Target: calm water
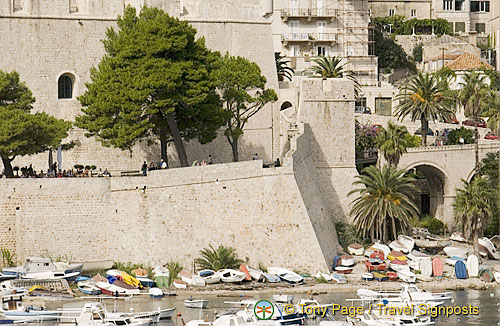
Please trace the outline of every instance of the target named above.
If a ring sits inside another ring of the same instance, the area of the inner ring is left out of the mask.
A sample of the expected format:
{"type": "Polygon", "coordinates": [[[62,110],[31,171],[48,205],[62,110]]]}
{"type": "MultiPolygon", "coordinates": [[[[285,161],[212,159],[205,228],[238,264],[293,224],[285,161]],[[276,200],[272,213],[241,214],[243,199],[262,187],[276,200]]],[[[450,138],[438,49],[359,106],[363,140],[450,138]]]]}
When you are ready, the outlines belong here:
{"type": "MultiPolygon", "coordinates": [[[[183,326],[181,318],[186,322],[193,319],[200,319],[213,320],[215,312],[223,313],[229,306],[223,301],[238,301],[245,298],[262,299],[271,299],[271,295],[263,295],[257,294],[252,297],[244,297],[235,292],[235,296],[229,297],[230,296],[219,297],[211,295],[204,295],[200,294],[197,298],[203,298],[209,300],[209,308],[204,310],[194,309],[184,307],[183,300],[187,298],[186,296],[167,297],[162,299],[151,299],[147,296],[128,299],[112,300],[104,300],[108,310],[112,310],[116,307],[118,311],[128,311],[132,310],[139,311],[156,310],[158,307],[165,308],[175,307],[182,317],[174,317],[169,321],[162,322],[159,326],[183,326]]],[[[459,316],[453,315],[449,317],[441,316],[436,319],[436,325],[500,325],[499,319],[500,309],[500,288],[482,291],[472,290],[453,292],[453,302],[449,305],[456,306],[466,306],[470,305],[479,307],[479,315],[459,316]]],[[[351,298],[356,298],[355,292],[346,292],[344,293],[329,293],[316,295],[313,297],[321,303],[335,303],[348,306],[351,305],[344,299],[351,298]]],[[[77,307],[82,305],[82,302],[74,301],[61,301],[48,303],[47,308],[51,309],[63,307],[77,307]]],[[[301,298],[311,298],[311,296],[306,294],[296,294],[294,302],[301,298]]],[[[315,324],[316,322],[309,320],[307,324],[315,324]]],[[[341,318],[342,316],[336,314],[336,318],[341,318]]]]}

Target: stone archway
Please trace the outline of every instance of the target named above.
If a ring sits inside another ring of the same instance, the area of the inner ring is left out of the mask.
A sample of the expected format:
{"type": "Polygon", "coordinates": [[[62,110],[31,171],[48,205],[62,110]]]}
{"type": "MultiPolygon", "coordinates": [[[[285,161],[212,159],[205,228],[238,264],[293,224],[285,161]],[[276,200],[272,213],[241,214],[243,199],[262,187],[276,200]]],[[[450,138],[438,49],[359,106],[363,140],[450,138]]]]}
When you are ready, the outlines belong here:
{"type": "Polygon", "coordinates": [[[417,181],[417,185],[419,188],[419,192],[416,197],[417,205],[420,209],[421,216],[428,214],[445,222],[449,217],[448,216],[447,207],[454,196],[455,195],[449,192],[452,191],[452,187],[450,183],[450,179],[447,175],[444,168],[438,166],[434,163],[428,162],[418,162],[404,168],[408,170],[414,170],[420,177],[417,181]]]}

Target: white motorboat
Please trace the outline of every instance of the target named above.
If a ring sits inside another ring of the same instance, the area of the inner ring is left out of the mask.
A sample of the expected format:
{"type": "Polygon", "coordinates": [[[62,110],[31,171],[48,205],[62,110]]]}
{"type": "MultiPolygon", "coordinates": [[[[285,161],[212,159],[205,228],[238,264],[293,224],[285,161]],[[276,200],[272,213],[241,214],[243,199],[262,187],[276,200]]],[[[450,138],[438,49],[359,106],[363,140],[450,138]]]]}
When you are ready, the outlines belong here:
{"type": "Polygon", "coordinates": [[[217,271],[218,276],[219,275],[221,281],[225,283],[234,283],[241,282],[246,278],[246,274],[240,271],[232,269],[224,269],[217,271]]]}
{"type": "Polygon", "coordinates": [[[389,263],[389,267],[393,270],[397,272],[402,271],[408,271],[410,270],[410,266],[405,262],[402,262],[405,264],[399,263],[397,263],[392,261],[390,262],[389,263]]]}
{"type": "Polygon", "coordinates": [[[404,253],[408,253],[412,251],[415,244],[415,242],[411,237],[404,235],[399,235],[397,240],[392,241],[389,245],[389,247],[393,249],[393,250],[400,251],[404,253]]]}
{"type": "Polygon", "coordinates": [[[373,274],[369,273],[366,273],[362,274],[361,278],[366,281],[370,281],[374,279],[373,274]]]}
{"type": "Polygon", "coordinates": [[[22,298],[24,294],[4,294],[1,298],[2,300],[0,309],[0,313],[6,317],[4,318],[18,322],[37,322],[56,320],[59,318],[60,312],[58,311],[52,311],[46,310],[41,307],[33,306],[25,306],[23,302],[22,298]]]}
{"type": "Polygon", "coordinates": [[[332,279],[332,280],[339,284],[343,284],[347,283],[346,277],[342,274],[341,274],[334,272],[330,275],[332,279]]]}
{"type": "Polygon", "coordinates": [[[165,319],[169,319],[170,318],[174,315],[175,309],[176,308],[170,308],[160,309],[159,307],[158,311],[160,314],[160,318],[161,320],[165,319]]]}
{"type": "Polygon", "coordinates": [[[354,256],[346,255],[342,255],[344,256],[340,256],[340,265],[344,267],[351,267],[355,265],[355,261],[353,257],[354,256]]]}
{"type": "Polygon", "coordinates": [[[271,273],[277,275],[284,281],[291,284],[303,283],[304,282],[304,278],[296,273],[292,271],[279,267],[271,267],[267,270],[271,273]]]}
{"type": "Polygon", "coordinates": [[[390,302],[424,303],[437,302],[441,302],[444,300],[451,300],[452,298],[450,292],[438,293],[434,293],[420,290],[416,285],[412,284],[401,284],[402,288],[400,291],[375,291],[367,289],[358,289],[357,294],[361,299],[372,300],[380,300],[384,299],[390,302]]]}
{"type": "Polygon", "coordinates": [[[140,294],[140,290],[135,288],[134,289],[130,289],[118,286],[117,285],[104,282],[96,282],[96,286],[100,289],[103,294],[108,294],[106,295],[114,296],[117,294],[122,296],[125,295],[135,295],[140,294]]]}
{"type": "Polygon", "coordinates": [[[359,317],[360,320],[363,325],[376,326],[397,326],[402,325],[425,326],[432,325],[436,324],[427,316],[421,316],[403,315],[405,314],[397,315],[381,314],[377,314],[373,311],[369,312],[367,310],[364,314],[359,317]]]}
{"type": "Polygon", "coordinates": [[[416,250],[412,250],[407,256],[407,258],[413,261],[415,261],[417,262],[422,260],[426,258],[428,258],[432,257],[426,254],[416,250]]]}
{"type": "Polygon", "coordinates": [[[322,278],[327,281],[332,281],[332,279],[331,275],[325,273],[319,272],[317,273],[316,273],[314,277],[317,279],[321,279],[322,278]]]}
{"type": "Polygon", "coordinates": [[[186,326],[251,326],[263,325],[270,326],[281,326],[282,324],[280,320],[268,320],[260,321],[256,318],[254,314],[246,314],[243,316],[240,314],[235,314],[237,315],[230,314],[219,316],[216,320],[212,322],[208,322],[204,320],[192,320],[186,323],[186,326]]]}
{"type": "Polygon", "coordinates": [[[185,307],[192,308],[202,309],[206,309],[208,305],[208,301],[203,299],[194,299],[190,298],[185,300],[184,299],[184,303],[185,307]]]}
{"type": "Polygon", "coordinates": [[[162,289],[155,287],[148,289],[148,292],[151,298],[160,298],[164,297],[164,294],[162,289]]]}
{"type": "Polygon", "coordinates": [[[134,317],[133,314],[127,313],[107,312],[102,304],[94,302],[90,303],[85,303],[83,309],[64,309],[60,311],[61,315],[59,318],[63,323],[63,325],[103,326],[147,326],[154,320],[151,318],[146,318],[146,315],[138,314],[138,317],[134,317]]]}
{"type": "Polygon", "coordinates": [[[256,281],[264,281],[265,279],[263,271],[257,268],[251,267],[252,266],[247,266],[247,269],[252,279],[256,281]]]}
{"type": "Polygon", "coordinates": [[[478,239],[479,246],[480,252],[486,252],[488,257],[491,259],[499,260],[500,256],[494,245],[488,238],[484,237],[478,239]]]}
{"type": "Polygon", "coordinates": [[[92,280],[85,280],[77,283],[78,288],[82,293],[92,295],[97,295],[101,293],[101,290],[97,287],[95,282],[92,280]]]}
{"type": "Polygon", "coordinates": [[[294,295],[280,294],[282,293],[273,295],[273,300],[278,303],[292,303],[294,298],[294,295]]]}
{"type": "Polygon", "coordinates": [[[185,281],[176,279],[171,283],[175,286],[173,287],[175,287],[179,289],[185,289],[187,287],[187,283],[185,281]]]}
{"type": "Polygon", "coordinates": [[[416,281],[416,274],[408,270],[401,270],[397,272],[399,278],[403,281],[409,283],[415,283],[416,281]]]}
{"type": "Polygon", "coordinates": [[[212,284],[220,282],[220,277],[215,271],[207,269],[203,270],[202,270],[197,273],[204,281],[207,284],[212,284]]]}
{"type": "Polygon", "coordinates": [[[51,280],[64,279],[68,280],[75,279],[81,274],[78,272],[73,272],[67,273],[63,271],[45,271],[47,272],[43,272],[25,273],[21,274],[21,279],[51,280]]]}
{"type": "Polygon", "coordinates": [[[14,275],[18,278],[22,278],[22,275],[27,275],[32,274],[32,277],[27,277],[27,279],[35,279],[35,274],[46,272],[50,272],[59,273],[56,275],[60,276],[62,272],[67,277],[59,277],[55,278],[54,275],[46,274],[51,279],[64,278],[69,281],[73,281],[80,275],[82,268],[82,264],[76,264],[58,263],[58,266],[55,265],[50,258],[40,258],[36,257],[26,259],[23,266],[13,267],[7,267],[2,270],[4,276],[14,275]]]}
{"type": "Polygon", "coordinates": [[[180,276],[183,281],[190,285],[197,286],[204,286],[206,285],[204,280],[203,279],[203,278],[198,275],[192,273],[188,271],[183,269],[179,273],[180,276]]]}
{"type": "Polygon", "coordinates": [[[152,321],[152,319],[150,318],[136,318],[132,317],[128,314],[120,313],[112,313],[106,312],[104,321],[116,326],[145,326],[149,325],[152,321]]]}
{"type": "Polygon", "coordinates": [[[467,257],[468,250],[461,248],[450,246],[448,246],[443,249],[447,256],[450,257],[459,257],[464,259],[468,258],[467,257]]]}
{"type": "Polygon", "coordinates": [[[454,232],[450,237],[451,240],[459,242],[467,242],[467,241],[464,237],[462,233],[458,232],[454,232]]]}

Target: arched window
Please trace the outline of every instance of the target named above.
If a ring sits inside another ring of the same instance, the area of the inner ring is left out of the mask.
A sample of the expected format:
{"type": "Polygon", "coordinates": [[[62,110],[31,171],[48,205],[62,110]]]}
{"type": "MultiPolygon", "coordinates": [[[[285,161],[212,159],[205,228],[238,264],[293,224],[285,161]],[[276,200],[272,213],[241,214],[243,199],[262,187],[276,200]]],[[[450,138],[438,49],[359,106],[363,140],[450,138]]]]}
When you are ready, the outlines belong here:
{"type": "Polygon", "coordinates": [[[67,75],[63,75],[59,77],[58,84],[58,98],[61,99],[69,99],[73,97],[72,95],[73,87],[73,81],[71,77],[67,75]]]}

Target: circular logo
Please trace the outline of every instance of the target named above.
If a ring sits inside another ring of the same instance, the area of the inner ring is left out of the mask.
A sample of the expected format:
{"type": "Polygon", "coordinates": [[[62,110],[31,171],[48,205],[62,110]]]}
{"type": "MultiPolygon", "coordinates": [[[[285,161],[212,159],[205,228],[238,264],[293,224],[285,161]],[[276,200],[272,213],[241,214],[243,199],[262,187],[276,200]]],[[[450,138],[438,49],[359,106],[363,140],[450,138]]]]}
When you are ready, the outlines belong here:
{"type": "Polygon", "coordinates": [[[254,313],[256,317],[260,320],[267,320],[271,318],[273,316],[274,312],[274,308],[273,304],[269,301],[265,300],[260,300],[255,304],[254,309],[254,313]]]}

